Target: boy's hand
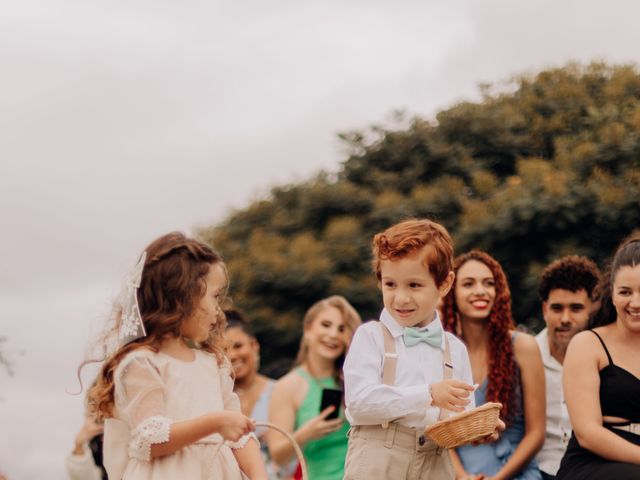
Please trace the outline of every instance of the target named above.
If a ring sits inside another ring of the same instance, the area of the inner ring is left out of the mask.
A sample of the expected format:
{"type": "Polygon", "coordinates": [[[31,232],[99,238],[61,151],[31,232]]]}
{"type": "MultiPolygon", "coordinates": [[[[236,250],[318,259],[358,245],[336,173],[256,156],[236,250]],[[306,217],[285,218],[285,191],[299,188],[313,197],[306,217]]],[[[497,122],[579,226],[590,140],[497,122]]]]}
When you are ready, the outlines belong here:
{"type": "Polygon", "coordinates": [[[470,403],[469,397],[470,393],[474,391],[475,387],[459,380],[451,379],[429,385],[432,399],[431,405],[455,412],[460,412],[464,411],[464,407],[470,403]]]}

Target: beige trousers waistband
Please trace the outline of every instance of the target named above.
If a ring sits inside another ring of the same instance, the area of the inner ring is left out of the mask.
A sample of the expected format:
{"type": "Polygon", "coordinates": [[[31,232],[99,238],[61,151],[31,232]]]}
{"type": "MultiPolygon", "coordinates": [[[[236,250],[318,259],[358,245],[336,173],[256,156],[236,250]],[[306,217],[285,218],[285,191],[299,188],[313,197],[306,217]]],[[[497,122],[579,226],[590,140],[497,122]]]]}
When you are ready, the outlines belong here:
{"type": "Polygon", "coordinates": [[[443,449],[433,442],[429,437],[425,437],[422,431],[417,429],[397,424],[398,423],[390,423],[388,427],[384,428],[380,425],[356,426],[351,427],[349,434],[350,437],[360,437],[383,440],[385,447],[390,448],[396,446],[422,452],[433,451],[438,455],[442,454],[443,449]]]}

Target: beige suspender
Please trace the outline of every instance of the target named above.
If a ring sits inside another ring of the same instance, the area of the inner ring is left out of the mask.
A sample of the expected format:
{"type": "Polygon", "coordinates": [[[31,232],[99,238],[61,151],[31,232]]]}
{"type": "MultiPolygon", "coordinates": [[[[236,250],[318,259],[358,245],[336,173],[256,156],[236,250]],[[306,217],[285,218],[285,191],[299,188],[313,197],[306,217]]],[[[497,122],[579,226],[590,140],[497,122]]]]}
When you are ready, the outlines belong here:
{"type": "MultiPolygon", "coordinates": [[[[395,384],[395,378],[397,362],[397,355],[395,347],[395,341],[388,328],[382,322],[378,322],[383,333],[384,345],[384,351],[382,377],[382,383],[391,386],[395,384]]],[[[451,361],[451,357],[449,343],[445,333],[443,332],[445,344],[445,348],[443,354],[443,380],[451,379],[453,375],[453,365],[451,361]]],[[[446,409],[440,409],[439,420],[442,420],[448,416],[446,409]]],[[[389,422],[383,422],[382,427],[387,429],[389,422]]]]}
{"type": "Polygon", "coordinates": [[[386,385],[393,386],[395,382],[395,378],[397,359],[397,355],[395,347],[395,342],[388,328],[381,322],[379,322],[383,334],[384,342],[384,355],[383,362],[382,383],[386,385]]]}
{"type": "MultiPolygon", "coordinates": [[[[444,337],[445,349],[443,353],[443,380],[450,380],[453,376],[453,365],[451,359],[450,349],[448,339],[445,332],[443,332],[444,337]]],[[[441,408],[438,419],[441,420],[445,419],[449,414],[446,409],[441,408]]]]}

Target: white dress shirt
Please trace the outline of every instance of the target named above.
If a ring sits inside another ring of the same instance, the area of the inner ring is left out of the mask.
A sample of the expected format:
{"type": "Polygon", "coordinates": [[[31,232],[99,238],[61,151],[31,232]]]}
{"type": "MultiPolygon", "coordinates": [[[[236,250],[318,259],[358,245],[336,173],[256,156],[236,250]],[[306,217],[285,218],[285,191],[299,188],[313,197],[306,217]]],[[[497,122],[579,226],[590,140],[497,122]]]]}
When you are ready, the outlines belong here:
{"type": "Polygon", "coordinates": [[[567,407],[564,398],[562,386],[562,375],[563,367],[550,353],[547,329],[545,328],[535,337],[541,352],[545,371],[546,387],[546,433],[544,445],[536,457],[540,470],[550,475],[556,475],[562,458],[565,452],[572,430],[567,407]]]}
{"type": "MultiPolygon", "coordinates": [[[[429,391],[429,385],[443,380],[443,368],[444,334],[441,347],[437,348],[423,342],[410,347],[405,346],[403,339],[404,327],[398,324],[387,311],[383,309],[380,319],[389,330],[394,340],[397,356],[398,354],[394,386],[382,384],[382,374],[384,354],[384,341],[382,332],[377,322],[368,322],[360,326],[356,331],[350,346],[344,365],[346,416],[351,425],[373,425],[397,420],[400,425],[421,429],[436,422],[439,414],[439,408],[430,406],[432,400],[429,391]]],[[[451,333],[445,332],[449,345],[453,367],[452,378],[461,380],[471,385],[473,381],[468,355],[465,345],[451,333]]],[[[443,328],[437,313],[435,319],[426,328],[443,328]]],[[[474,408],[474,397],[471,393],[468,409],[474,408]]]]}

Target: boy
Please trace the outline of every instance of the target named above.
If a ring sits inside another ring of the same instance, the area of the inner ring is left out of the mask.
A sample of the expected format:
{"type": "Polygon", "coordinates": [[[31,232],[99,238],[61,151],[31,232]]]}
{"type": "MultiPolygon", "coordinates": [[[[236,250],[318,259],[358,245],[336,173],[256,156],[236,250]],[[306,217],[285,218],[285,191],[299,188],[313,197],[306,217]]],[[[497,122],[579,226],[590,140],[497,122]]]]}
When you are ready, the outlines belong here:
{"type": "Polygon", "coordinates": [[[453,244],[444,226],[429,220],[407,220],[391,227],[373,238],[373,265],[382,293],[384,307],[379,322],[367,322],[356,331],[344,364],[346,415],[351,425],[344,479],[445,480],[454,479],[454,471],[448,454],[423,435],[424,427],[437,422],[441,408],[455,413],[474,407],[471,367],[465,345],[452,334],[443,331],[436,307],[440,298],[447,294],[455,279],[452,270],[453,244]]]}
{"type": "Polygon", "coordinates": [[[567,347],[572,337],[586,327],[596,299],[598,285],[600,281],[600,273],[596,265],[586,257],[572,255],[564,257],[551,263],[543,271],[538,290],[542,305],[542,311],[546,326],[536,337],[542,356],[545,370],[547,414],[545,442],[537,457],[538,464],[544,479],[554,479],[567,446],[572,430],[562,390],[562,366],[567,347]]]}

